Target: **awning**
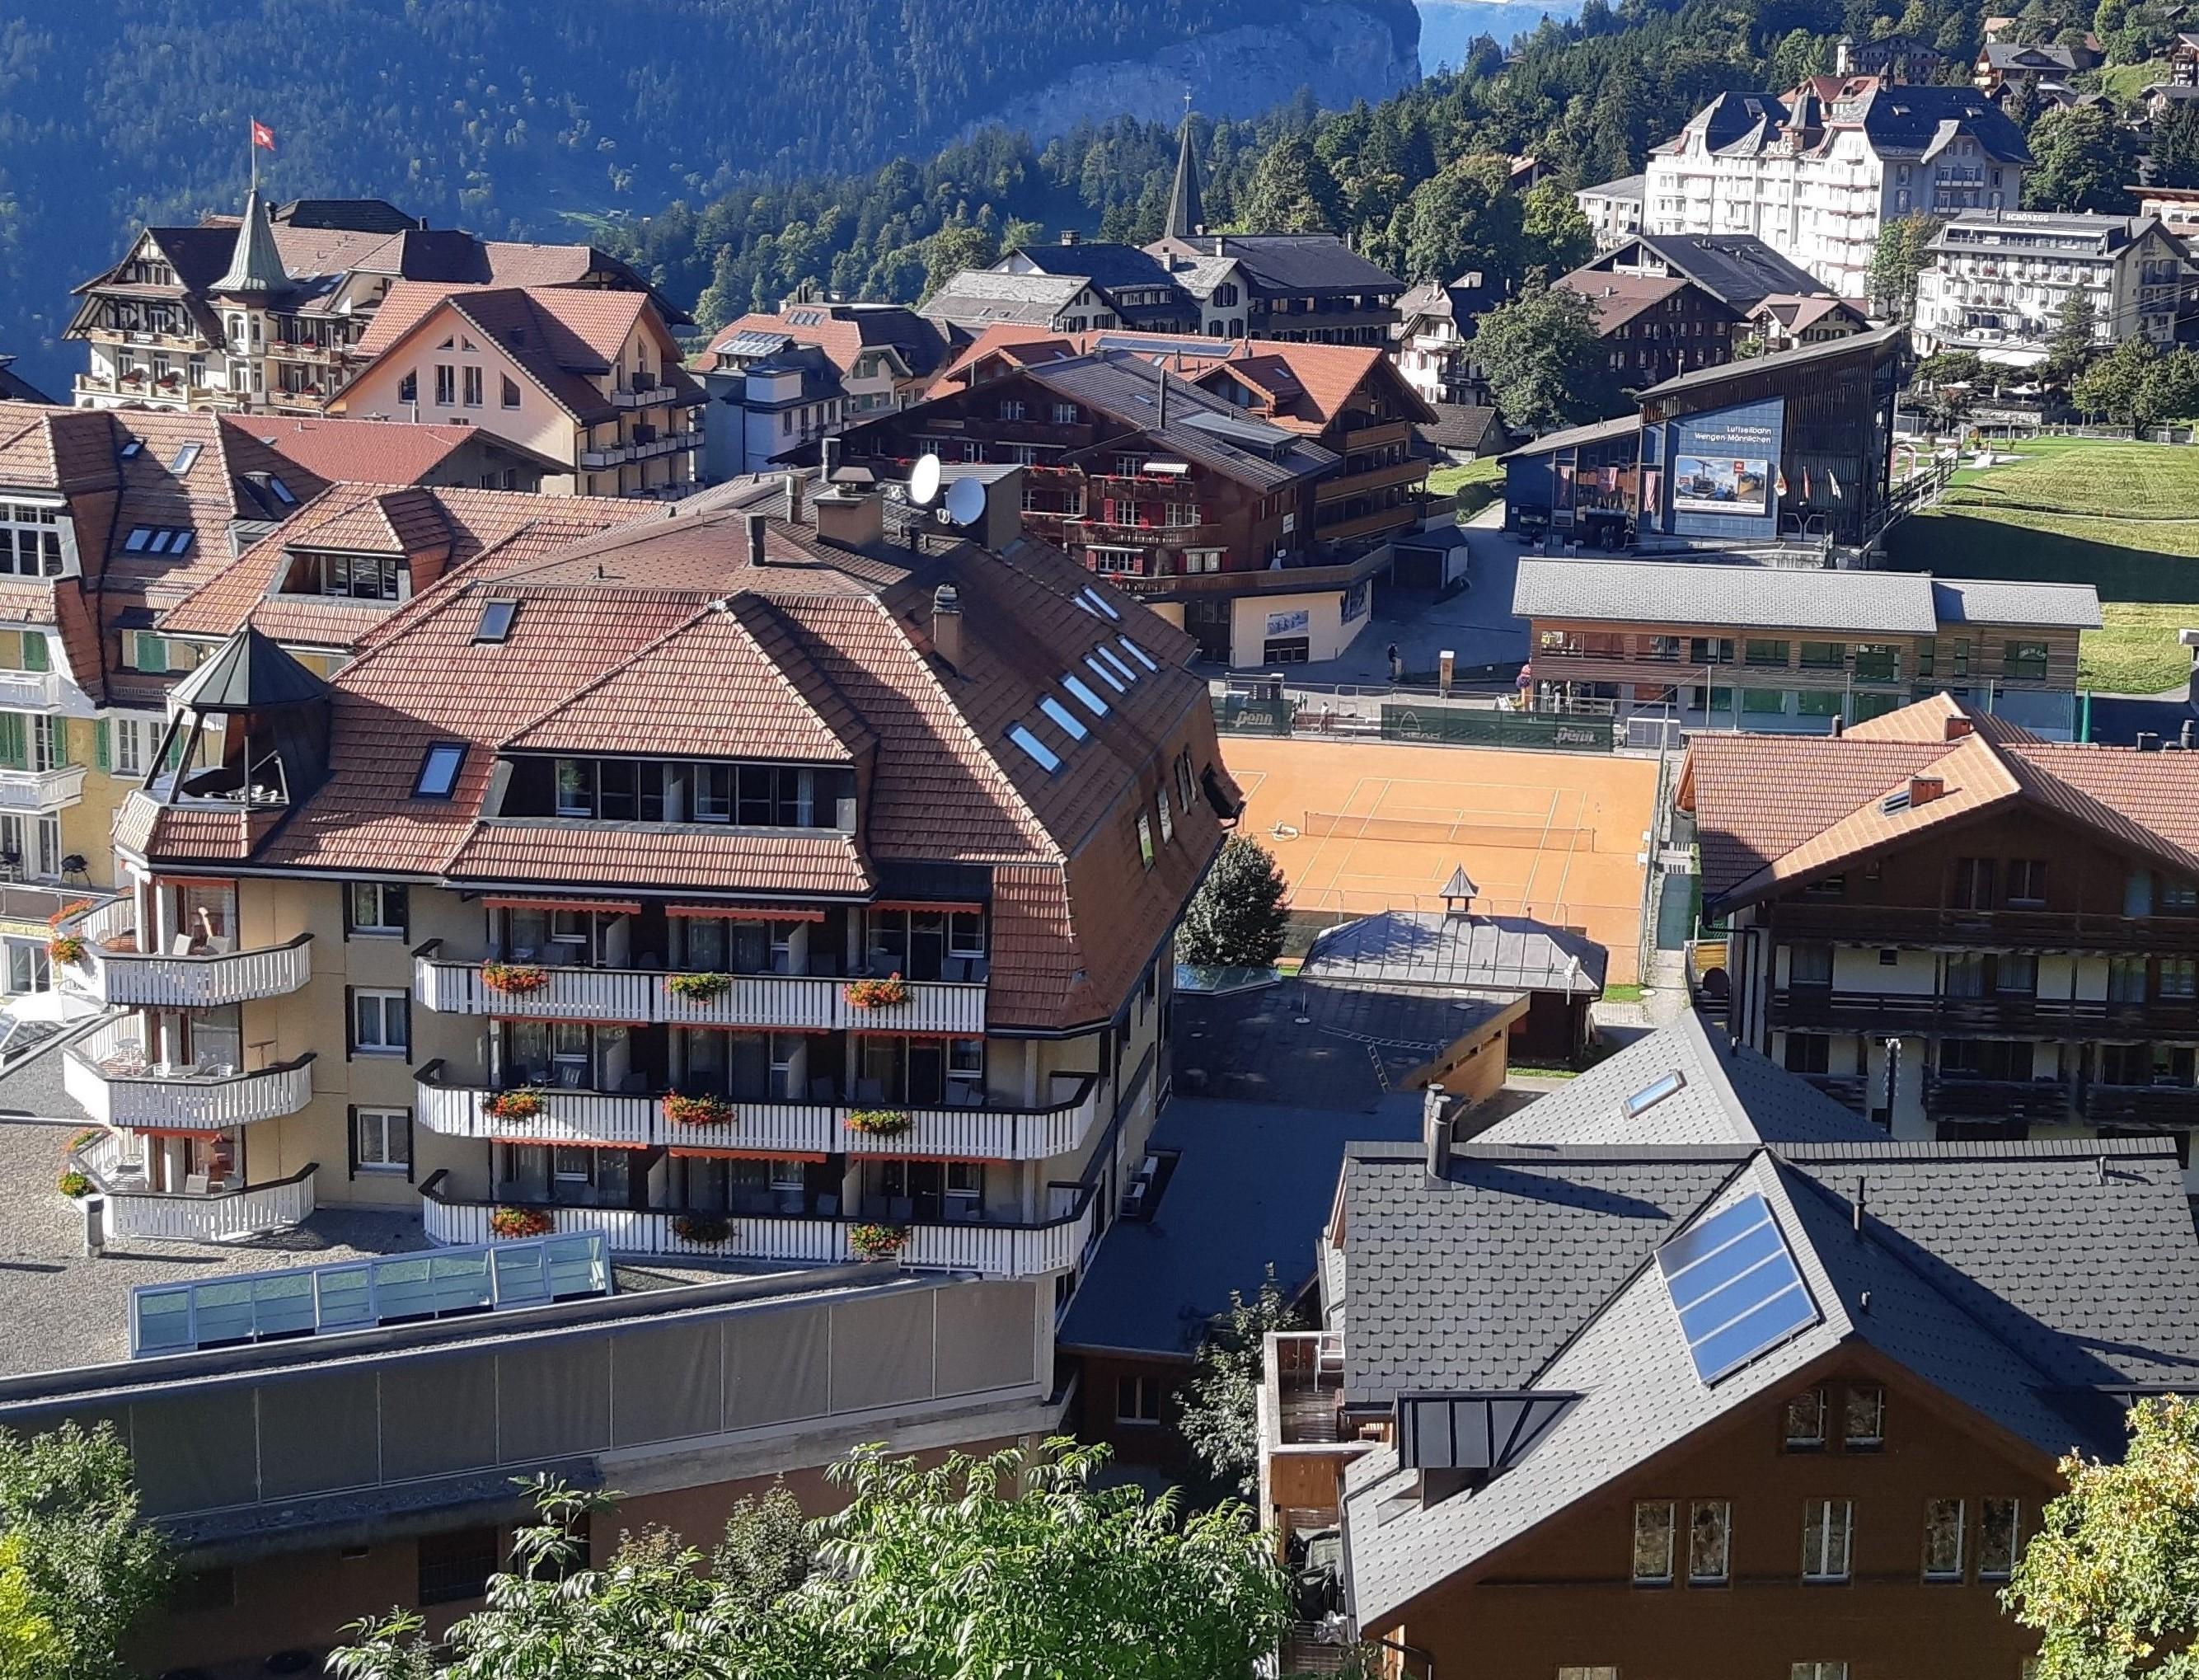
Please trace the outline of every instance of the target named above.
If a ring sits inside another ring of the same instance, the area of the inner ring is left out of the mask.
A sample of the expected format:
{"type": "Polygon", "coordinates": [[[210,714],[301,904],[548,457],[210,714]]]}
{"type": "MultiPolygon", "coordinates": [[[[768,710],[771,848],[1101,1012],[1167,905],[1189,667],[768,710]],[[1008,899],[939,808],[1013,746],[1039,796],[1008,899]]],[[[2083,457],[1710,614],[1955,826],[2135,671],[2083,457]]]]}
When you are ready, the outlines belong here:
{"type": "Polygon", "coordinates": [[[487,907],[495,907],[637,914],[642,907],[637,900],[587,899],[545,896],[487,895],[482,901],[487,907]]]}
{"type": "Polygon", "coordinates": [[[670,1156],[685,1158],[756,1159],[823,1163],[830,1158],[825,1153],[762,1150],[674,1146],[668,1150],[670,1156]]]}
{"type": "Polygon", "coordinates": [[[890,1036],[920,1039],[957,1040],[983,1037],[983,1027],[960,1030],[919,1030],[882,1025],[878,1027],[852,1026],[846,1030],[858,1036],[890,1036]]]}
{"type": "Polygon", "coordinates": [[[906,912],[919,913],[984,913],[986,907],[981,903],[933,901],[879,901],[864,907],[871,911],[906,912]]]}
{"type": "Polygon", "coordinates": [[[714,904],[667,905],[666,915],[682,918],[794,922],[821,922],[825,919],[823,910],[714,904]]]}
{"type": "Polygon", "coordinates": [[[653,1146],[646,1143],[581,1136],[552,1137],[510,1136],[499,1135],[492,1140],[495,1143],[516,1146],[613,1148],[639,1152],[653,1146]]]}

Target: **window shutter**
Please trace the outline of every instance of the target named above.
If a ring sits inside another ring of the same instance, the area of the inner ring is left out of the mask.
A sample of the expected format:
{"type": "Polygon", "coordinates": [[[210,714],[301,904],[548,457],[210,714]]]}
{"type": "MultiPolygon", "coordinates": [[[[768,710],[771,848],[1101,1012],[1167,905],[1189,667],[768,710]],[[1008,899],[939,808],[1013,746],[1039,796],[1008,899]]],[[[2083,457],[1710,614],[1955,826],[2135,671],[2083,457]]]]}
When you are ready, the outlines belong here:
{"type": "Polygon", "coordinates": [[[347,1178],[356,1179],[359,1166],[359,1108],[355,1104],[347,1107],[347,1178]]]}
{"type": "Polygon", "coordinates": [[[347,1060],[351,1059],[356,1049],[356,1024],[357,1020],[354,989],[347,985],[344,989],[345,1037],[345,1053],[347,1060]]]}
{"type": "Polygon", "coordinates": [[[343,936],[347,941],[352,937],[355,928],[353,899],[353,884],[345,881],[340,884],[343,936]]]}
{"type": "Polygon", "coordinates": [[[68,720],[55,715],[50,720],[50,738],[52,744],[52,763],[55,769],[65,767],[70,763],[69,742],[70,729],[68,720]]]}
{"type": "Polygon", "coordinates": [[[108,720],[99,720],[94,724],[96,766],[101,772],[109,772],[112,767],[111,738],[111,726],[108,720]]]}
{"type": "Polygon", "coordinates": [[[405,1152],[405,1175],[408,1185],[415,1181],[415,1134],[412,1109],[408,1108],[404,1111],[404,1119],[405,1152]]]}
{"type": "Polygon", "coordinates": [[[25,715],[14,712],[0,712],[0,766],[18,770],[28,768],[26,720],[25,715]]]}
{"type": "Polygon", "coordinates": [[[50,650],[46,637],[41,631],[32,629],[22,632],[22,668],[28,671],[44,673],[51,668],[50,650]]]}
{"type": "MultiPolygon", "coordinates": [[[[400,937],[409,943],[410,938],[410,897],[412,888],[408,885],[401,890],[403,909],[398,921],[400,930],[400,937]]],[[[408,1006],[408,1029],[410,1024],[409,1005],[408,1006]]]]}

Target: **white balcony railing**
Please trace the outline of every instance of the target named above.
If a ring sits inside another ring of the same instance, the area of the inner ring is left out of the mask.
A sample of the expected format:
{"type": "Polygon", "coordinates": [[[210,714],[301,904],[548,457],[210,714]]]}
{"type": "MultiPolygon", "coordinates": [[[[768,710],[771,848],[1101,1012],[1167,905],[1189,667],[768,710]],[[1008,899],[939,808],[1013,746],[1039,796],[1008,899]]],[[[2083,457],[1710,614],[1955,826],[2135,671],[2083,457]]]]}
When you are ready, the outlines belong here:
{"type": "Polygon", "coordinates": [[[73,802],[80,796],[86,772],[84,766],[71,765],[43,771],[8,768],[0,769],[0,808],[50,810],[73,802]]]}
{"type": "Polygon", "coordinates": [[[131,1239],[212,1243],[234,1240],[295,1228],[314,1213],[316,1164],[312,1164],[289,1178],[227,1193],[201,1195],[128,1192],[108,1194],[104,1199],[106,1235],[110,1241],[131,1239]]]}
{"type": "Polygon", "coordinates": [[[847,1001],[844,980],[826,977],[773,975],[734,975],[711,997],[685,997],[669,989],[668,973],[654,971],[546,967],[538,983],[524,992],[492,987],[483,979],[481,963],[446,960],[432,944],[416,953],[414,994],[421,1006],[438,1012],[611,1024],[979,1035],[984,1031],[986,986],[981,982],[909,982],[905,1002],[862,1008],[847,1001]]]}
{"type": "Polygon", "coordinates": [[[441,1135],[484,1140],[635,1146],[729,1147],[798,1154],[846,1152],[852,1155],[944,1157],[1000,1160],[1043,1160],[1081,1149],[1096,1117],[1096,1082],[1087,1078],[1073,1097],[1046,1109],[910,1106],[875,1100],[859,1102],[733,1101],[729,1122],[700,1126],[668,1121],[661,1096],[543,1088],[530,1091],[503,1116],[490,1111],[499,1094],[486,1088],[452,1082],[442,1062],[430,1062],[417,1076],[416,1115],[422,1125],[441,1135]],[[857,1110],[888,1111],[906,1116],[906,1128],[884,1134],[853,1130],[848,1122],[857,1110]]]}
{"type": "Polygon", "coordinates": [[[311,1100],[312,1054],[264,1069],[228,1075],[160,1070],[145,1063],[140,1022],[125,1018],[69,1046],[63,1057],[63,1084],[67,1093],[96,1123],[125,1127],[214,1130],[298,1112],[311,1100]]]}
{"type": "Polygon", "coordinates": [[[61,703],[62,674],[53,670],[41,672],[9,669],[0,671],[0,709],[16,710],[51,710],[61,703]]]}
{"type": "Polygon", "coordinates": [[[125,896],[63,925],[63,931],[83,938],[84,950],[78,960],[58,965],[59,977],[72,989],[108,1006],[205,1008],[291,994],[311,979],[311,934],[302,934],[282,945],[225,953],[161,954],[136,950],[135,903],[125,896]]]}
{"type": "MultiPolygon", "coordinates": [[[[531,1205],[559,1235],[602,1230],[612,1251],[634,1254],[820,1263],[842,1263],[853,1257],[849,1233],[858,1222],[820,1216],[684,1215],[671,1211],[531,1205]],[[721,1228],[722,1240],[703,1240],[721,1228]]],[[[1096,1216],[1096,1195],[1080,1195],[1072,1210],[1045,1224],[913,1223],[906,1226],[898,1259],[903,1265],[978,1271],[999,1276],[1035,1276],[1067,1269],[1082,1259],[1092,1240],[1096,1216]]],[[[457,1199],[445,1192],[445,1174],[438,1172],[422,1187],[423,1226],[430,1240],[450,1245],[475,1245],[498,1240],[491,1219],[500,1203],[457,1199]]]]}

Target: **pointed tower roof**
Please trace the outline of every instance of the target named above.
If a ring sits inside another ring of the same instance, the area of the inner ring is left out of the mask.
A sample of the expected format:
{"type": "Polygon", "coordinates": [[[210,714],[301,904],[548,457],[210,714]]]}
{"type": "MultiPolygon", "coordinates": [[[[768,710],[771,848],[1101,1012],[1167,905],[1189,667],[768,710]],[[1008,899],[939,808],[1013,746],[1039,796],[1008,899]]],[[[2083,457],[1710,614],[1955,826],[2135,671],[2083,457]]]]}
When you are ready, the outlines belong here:
{"type": "Polygon", "coordinates": [[[205,713],[248,712],[324,699],[330,691],[323,680],[257,628],[247,626],[174,688],[172,697],[176,708],[205,713]]]}
{"type": "Polygon", "coordinates": [[[256,187],[248,195],[229,269],[210,289],[213,294],[242,296],[270,296],[290,291],[291,282],[277,247],[269,216],[256,187]]]}
{"type": "Polygon", "coordinates": [[[1194,150],[1193,114],[1187,108],[1180,131],[1180,149],[1165,226],[1165,235],[1170,238],[1187,239],[1199,232],[1204,223],[1199,163],[1194,150]]]}

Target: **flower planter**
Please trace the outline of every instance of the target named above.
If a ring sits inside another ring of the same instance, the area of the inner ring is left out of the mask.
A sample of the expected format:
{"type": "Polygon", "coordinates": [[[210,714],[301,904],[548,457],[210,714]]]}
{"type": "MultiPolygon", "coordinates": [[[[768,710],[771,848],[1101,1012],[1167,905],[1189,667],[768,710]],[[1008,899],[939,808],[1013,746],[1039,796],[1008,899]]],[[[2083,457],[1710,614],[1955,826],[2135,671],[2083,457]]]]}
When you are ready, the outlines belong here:
{"type": "Polygon", "coordinates": [[[672,995],[691,1001],[707,1001],[720,995],[731,987],[731,976],[724,973],[673,973],[665,982],[667,990],[672,995]]]}
{"type": "Polygon", "coordinates": [[[884,1224],[860,1222],[849,1227],[849,1250],[858,1258],[867,1261],[882,1261],[895,1257],[906,1243],[907,1234],[905,1228],[884,1224]]]}
{"type": "Polygon", "coordinates": [[[543,1094],[534,1089],[524,1088],[493,1093],[483,1103],[484,1112],[497,1119],[506,1121],[523,1121],[535,1118],[542,1113],[545,1105],[543,1094]]]}
{"type": "Polygon", "coordinates": [[[83,936],[73,933],[55,935],[50,938],[48,950],[51,962],[67,965],[80,961],[84,954],[85,947],[83,936]]]}
{"type": "Polygon", "coordinates": [[[843,999],[850,1007],[866,1010],[890,1007],[907,1002],[910,995],[908,983],[896,972],[884,978],[860,978],[847,981],[843,989],[843,999]]]}
{"type": "Polygon", "coordinates": [[[490,1215],[489,1224],[492,1234],[496,1237],[510,1239],[539,1237],[554,1230],[554,1218],[545,1210],[505,1205],[495,1208],[490,1215]]]}
{"type": "Polygon", "coordinates": [[[61,1174],[57,1181],[57,1187],[61,1194],[73,1199],[83,1197],[93,1188],[92,1181],[82,1170],[71,1169],[61,1174]]]}
{"type": "Polygon", "coordinates": [[[547,986],[549,977],[546,970],[539,965],[493,961],[483,964],[481,970],[482,983],[490,990],[508,995],[532,994],[547,986]]]}
{"type": "Polygon", "coordinates": [[[882,1137],[896,1135],[908,1130],[913,1123],[912,1116],[906,1111],[881,1109],[864,1110],[854,1110],[848,1115],[845,1123],[849,1130],[866,1135],[882,1137]]]}
{"type": "Polygon", "coordinates": [[[662,1099],[662,1111],[667,1121],[674,1125],[690,1126],[729,1125],[734,1122],[736,1115],[732,1104],[725,1098],[712,1095],[691,1096],[674,1093],[662,1099]]]}
{"type": "Polygon", "coordinates": [[[673,1220],[673,1229],[675,1234],[684,1240],[699,1245],[713,1246],[720,1245],[731,1239],[732,1228],[730,1222],[723,1217],[703,1215],[682,1215],[673,1220]]]}

